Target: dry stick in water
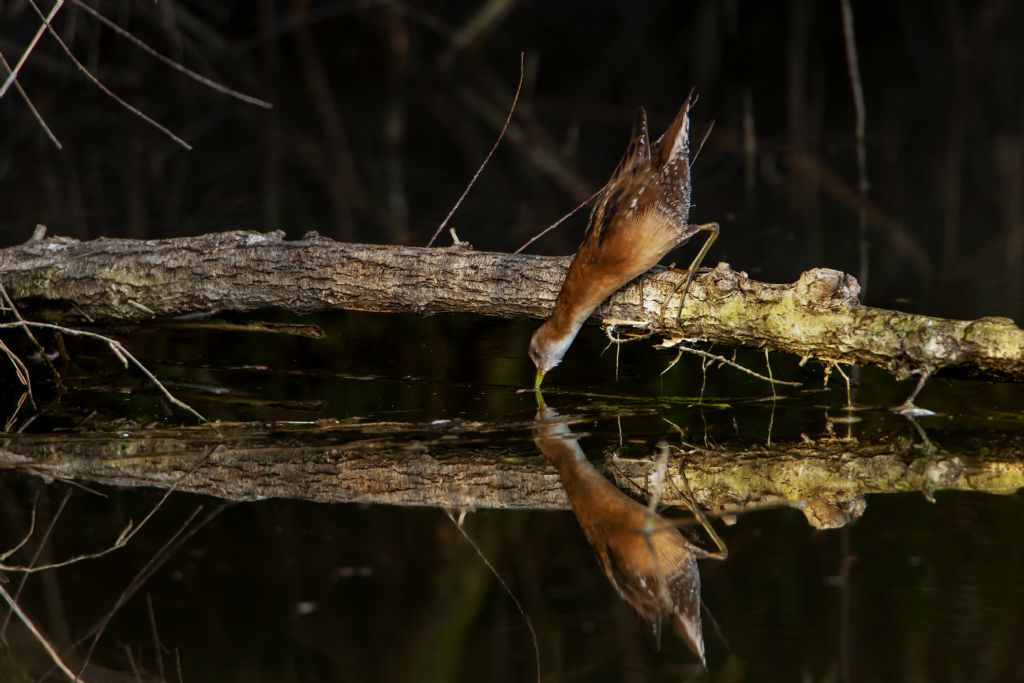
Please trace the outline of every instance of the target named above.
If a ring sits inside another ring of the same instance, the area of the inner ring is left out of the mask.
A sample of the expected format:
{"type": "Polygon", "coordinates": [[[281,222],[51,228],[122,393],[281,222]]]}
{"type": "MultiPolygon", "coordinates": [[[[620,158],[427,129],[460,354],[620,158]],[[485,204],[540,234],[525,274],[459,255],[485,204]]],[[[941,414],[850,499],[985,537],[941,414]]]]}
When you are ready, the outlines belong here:
{"type": "Polygon", "coordinates": [[[226,508],[230,503],[225,501],[193,525],[193,521],[203,509],[202,505],[198,506],[179,528],[131,580],[110,609],[87,633],[72,646],[72,650],[77,648],[88,639],[92,639],[79,672],[82,672],[86,669],[97,644],[109,623],[115,615],[166,561],[175,554],[182,545],[226,508]]]}
{"type": "Polygon", "coordinates": [[[34,533],[36,524],[36,515],[38,499],[38,491],[34,500],[30,516],[30,525],[28,530],[22,539],[14,546],[0,554],[0,562],[2,562],[22,548],[31,538],[34,533]]]}
{"type": "Polygon", "coordinates": [[[105,343],[127,369],[132,364],[143,373],[149,380],[153,382],[160,392],[168,401],[189,413],[204,423],[212,425],[209,420],[190,406],[177,398],[137,359],[118,341],[97,333],[84,331],[53,324],[27,321],[23,321],[8,323],[0,323],[0,329],[33,327],[43,329],[57,330],[70,336],[78,336],[100,340],[105,343]]]}
{"type": "Polygon", "coordinates": [[[146,593],[146,599],[147,609],[153,641],[153,646],[156,653],[157,661],[157,672],[160,681],[166,681],[163,659],[163,653],[165,649],[161,641],[158,633],[154,607],[150,593],[146,593]]]}
{"type": "Polygon", "coordinates": [[[31,387],[31,377],[27,368],[21,359],[0,339],[0,350],[7,356],[14,368],[19,382],[26,388],[32,407],[36,407],[31,387]]]}
{"type": "Polygon", "coordinates": [[[0,571],[29,574],[64,567],[87,560],[99,558],[124,547],[150,520],[173,492],[177,490],[178,484],[187,476],[191,475],[195,470],[190,470],[180,476],[164,494],[136,527],[131,520],[111,546],[99,551],[77,555],[62,561],[40,565],[33,564],[27,565],[8,565],[0,562],[0,571]]]}
{"type": "MultiPolygon", "coordinates": [[[[46,548],[52,533],[66,508],[71,496],[71,492],[69,489],[65,494],[38,543],[30,561],[29,567],[34,567],[46,548]]],[[[33,504],[32,518],[29,531],[22,543],[0,555],[0,562],[6,561],[8,557],[16,552],[32,535],[35,527],[36,505],[38,501],[38,495],[33,504]]],[[[15,601],[19,600],[27,582],[31,572],[23,572],[12,597],[15,601]]],[[[5,638],[11,615],[8,612],[0,626],[0,640],[5,638]]]]}
{"type": "MultiPolygon", "coordinates": [[[[798,387],[804,386],[799,382],[781,380],[777,380],[771,377],[768,377],[743,366],[737,362],[726,358],[722,356],[688,346],[680,342],[676,347],[679,353],[687,353],[694,354],[718,363],[727,365],[768,383],[774,385],[782,385],[798,387]]],[[[675,365],[679,359],[678,356],[662,374],[675,365]]],[[[671,345],[663,345],[664,348],[671,348],[671,345]]]]}
{"type": "Polygon", "coordinates": [[[527,625],[531,638],[535,657],[536,675],[537,683],[541,682],[541,666],[538,639],[531,619],[504,579],[476,543],[468,534],[462,526],[462,514],[457,520],[450,510],[445,510],[447,515],[460,533],[471,546],[487,567],[500,583],[506,593],[511,599],[527,625]]]}
{"type": "MultiPolygon", "coordinates": [[[[29,0],[29,3],[44,23],[44,27],[58,43],[67,56],[84,75],[99,89],[126,109],[165,134],[174,141],[189,151],[193,148],[190,145],[167,128],[138,109],[113,92],[105,85],[80,62],[50,23],[50,18],[43,14],[35,0],[29,0]]],[[[64,0],[58,0],[56,7],[62,5],[64,0]]],[[[54,14],[53,9],[50,14],[54,14]]]]}
{"type": "Polygon", "coordinates": [[[508,115],[498,137],[489,152],[448,214],[438,227],[426,246],[431,247],[462,203],[498,147],[506,132],[517,104],[524,81],[524,65],[525,53],[520,53],[520,71],[518,83],[508,115]]]}
{"type": "MultiPolygon", "coordinates": [[[[4,638],[11,615],[15,615],[28,629],[47,652],[54,664],[73,681],[78,680],[66,665],[55,650],[17,604],[17,600],[23,590],[28,574],[22,576],[14,596],[9,593],[0,582],[0,594],[12,609],[5,617],[0,632],[0,638],[4,638]]],[[[47,543],[50,535],[65,508],[70,496],[70,491],[62,501],[46,530],[31,561],[33,566],[47,543]]],[[[36,521],[36,507],[38,500],[38,495],[33,503],[29,530],[20,542],[0,555],[0,564],[24,546],[30,539],[35,531],[36,521]]]]}
{"type": "MultiPolygon", "coordinates": [[[[28,327],[25,327],[24,330],[28,339],[34,346],[41,359],[48,367],[55,382],[59,389],[63,389],[63,383],[60,374],[48,357],[45,349],[28,327]]],[[[16,320],[20,322],[25,322],[25,320],[9,295],[2,283],[0,283],[0,297],[2,297],[2,302],[0,302],[0,311],[5,307],[9,309],[16,320]]]]}
{"type": "Polygon", "coordinates": [[[12,611],[31,633],[45,650],[56,667],[72,681],[79,681],[84,683],[84,679],[77,675],[67,666],[53,647],[49,642],[40,632],[28,616],[20,608],[0,582],[0,596],[9,606],[12,611]]]}

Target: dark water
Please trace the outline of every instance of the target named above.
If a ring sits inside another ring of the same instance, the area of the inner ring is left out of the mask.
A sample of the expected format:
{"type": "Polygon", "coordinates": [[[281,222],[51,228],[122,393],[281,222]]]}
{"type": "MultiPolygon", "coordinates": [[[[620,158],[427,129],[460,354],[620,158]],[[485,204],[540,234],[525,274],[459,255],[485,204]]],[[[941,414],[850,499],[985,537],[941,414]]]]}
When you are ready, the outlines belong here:
{"type": "MultiPolygon", "coordinates": [[[[692,84],[702,93],[695,121],[718,123],[695,169],[693,219],[721,221],[723,234],[709,256],[768,281],[789,281],[813,265],[861,273],[853,113],[838,4],[720,2],[564,5],[523,1],[462,51],[451,52],[452,38],[476,10],[476,4],[313,3],[310,9],[268,1],[109,6],[111,16],[191,66],[274,102],[271,112],[235,103],[152,64],[79,11],[65,9],[57,21],[73,49],[120,92],[196,146],[186,153],[100,96],[44,40],[20,79],[66,148],[57,152],[12,95],[0,100],[0,247],[23,241],[38,222],[60,235],[157,238],[245,227],[380,243],[424,244],[487,151],[511,99],[520,50],[527,51],[528,79],[512,132],[453,221],[460,236],[482,249],[511,250],[602,184],[623,150],[634,108],[646,104],[656,128],[669,120],[692,84]],[[752,158],[742,130],[752,122],[757,145],[752,158]]],[[[469,510],[462,526],[533,620],[544,681],[1024,681],[1024,500],[1018,491],[1001,495],[906,486],[898,492],[867,493],[864,513],[840,529],[815,530],[798,508],[776,505],[713,521],[731,553],[727,561],[700,561],[707,668],[668,630],[659,646],[605,578],[571,510],[469,510]]],[[[98,630],[85,681],[524,681],[536,679],[531,633],[511,596],[440,508],[282,499],[237,502],[175,489],[129,544],[102,557],[30,576],[17,600],[73,668],[80,667],[98,630]]],[[[1024,314],[1024,118],[1021,10],[1015,3],[955,3],[854,7],[867,110],[870,254],[867,303],[934,315],[970,318],[1024,314]]],[[[122,340],[174,393],[210,419],[234,423],[262,448],[326,447],[348,439],[403,455],[419,447],[489,451],[496,465],[553,473],[533,442],[532,370],[525,351],[535,323],[456,316],[416,317],[346,313],[301,318],[270,310],[249,319],[321,326],[324,339],[154,325],[100,329],[122,340]],[[316,431],[329,422],[388,425],[388,439],[353,428],[341,437],[316,431]]],[[[570,419],[588,459],[611,474],[681,438],[712,455],[735,454],[736,464],[783,462],[802,442],[846,450],[849,469],[891,450],[899,463],[1021,471],[1024,386],[934,378],[917,401],[935,414],[913,420],[893,412],[914,387],[864,367],[850,395],[835,373],[823,392],[823,366],[773,354],[773,374],[804,386],[778,390],[729,368],[703,369],[690,357],[662,376],[672,357],[643,342],[609,350],[600,330],[588,329],[548,380],[547,404],[570,419]]],[[[22,404],[12,375],[0,375],[0,416],[4,421],[0,548],[16,545],[38,512],[33,538],[4,564],[50,562],[107,547],[157,505],[168,488],[120,488],[80,467],[73,479],[54,475],[54,454],[84,454],[128,472],[147,433],[177,434],[178,445],[149,459],[169,463],[215,440],[97,344],[70,343],[65,395],[40,386],[40,411],[22,404]],[[124,453],[87,450],[121,439],[124,453]]],[[[13,619],[0,643],[0,680],[61,680],[37,642],[13,619]]],[[[13,62],[38,22],[18,3],[0,6],[0,50],[13,62]]],[[[583,227],[580,220],[536,245],[536,253],[571,253],[583,227]]],[[[741,349],[737,361],[764,372],[763,354],[741,349]]],[[[956,488],[981,488],[981,477],[967,477],[956,488]]],[[[4,571],[12,595],[22,574],[4,571]]]]}
{"type": "MultiPolygon", "coordinates": [[[[463,525],[534,620],[544,680],[1013,680],[1023,675],[1017,643],[1024,627],[1024,555],[1019,540],[1024,521],[1022,496],[937,492],[932,503],[920,492],[870,495],[863,516],[842,530],[814,531],[797,509],[742,513],[733,527],[716,522],[731,554],[726,562],[701,562],[708,674],[681,641],[666,632],[657,651],[649,628],[623,604],[600,571],[571,511],[477,511],[463,525]]],[[[441,509],[274,500],[229,504],[211,497],[175,492],[132,543],[108,556],[30,579],[22,602],[59,644],[73,643],[103,616],[136,575],[157,559],[152,573],[108,623],[92,657],[93,664],[122,672],[137,668],[175,680],[178,657],[186,680],[532,680],[534,668],[530,634],[511,599],[441,509]],[[179,548],[160,550],[199,507],[179,548]],[[150,606],[162,646],[158,657],[152,633],[150,606]]],[[[233,333],[142,329],[123,332],[122,339],[184,399],[211,419],[257,421],[357,417],[401,423],[446,419],[484,425],[462,438],[502,446],[514,458],[540,458],[525,427],[493,428],[533,419],[533,398],[516,390],[531,380],[519,357],[529,323],[343,314],[302,320],[322,325],[325,339],[257,339],[233,333]],[[440,333],[480,340],[456,359],[429,352],[426,340],[440,333]],[[399,374],[387,357],[394,352],[407,359],[399,374]],[[405,342],[385,343],[399,329],[405,342]]],[[[766,402],[770,389],[727,368],[709,372],[703,406],[672,399],[699,393],[700,365],[682,363],[660,382],[652,379],[667,360],[647,349],[624,347],[618,382],[612,356],[599,357],[604,335],[588,329],[565,366],[552,373],[547,400],[564,414],[584,416],[582,447],[599,464],[612,449],[630,457],[648,457],[659,440],[675,438],[664,417],[718,450],[762,444],[770,437],[779,445],[846,429],[865,443],[895,438],[920,441],[918,427],[943,450],[1021,433],[1021,388],[942,380],[926,387],[919,403],[940,413],[914,423],[888,410],[909,388],[868,370],[858,391],[860,422],[829,425],[829,417],[845,415],[845,388],[766,402]],[[584,395],[613,392],[619,400],[584,395]]],[[[159,501],[160,491],[43,481],[28,468],[5,474],[5,539],[16,539],[28,526],[28,511],[37,499],[42,529],[66,502],[43,556],[56,559],[109,545],[130,519],[137,522],[159,501]]],[[[70,393],[28,426],[29,433],[92,434],[178,424],[184,420],[97,350],[81,353],[69,375],[70,393]]],[[[780,358],[775,373],[821,386],[813,370],[780,358]]],[[[14,628],[9,655],[32,663],[39,655],[14,628]]]]}

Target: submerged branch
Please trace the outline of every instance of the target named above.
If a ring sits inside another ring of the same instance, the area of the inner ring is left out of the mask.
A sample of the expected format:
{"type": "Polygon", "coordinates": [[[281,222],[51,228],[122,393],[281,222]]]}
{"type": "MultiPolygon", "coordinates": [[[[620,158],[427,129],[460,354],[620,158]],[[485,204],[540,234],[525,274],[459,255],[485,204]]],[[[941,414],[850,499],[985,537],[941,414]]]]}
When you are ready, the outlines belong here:
{"type": "MultiPolygon", "coordinates": [[[[425,248],[339,243],[313,234],[300,241],[285,241],[283,233],[234,232],[152,241],[105,239],[84,242],[63,238],[42,239],[0,250],[0,278],[13,298],[39,318],[66,321],[82,317],[110,320],[276,308],[300,313],[338,309],[384,312],[442,313],[461,312],[509,317],[545,317],[552,307],[570,258],[477,252],[467,248],[425,248]]],[[[682,274],[659,268],[615,294],[591,320],[626,322],[674,341],[698,340],[779,350],[828,362],[853,362],[883,366],[899,378],[947,370],[994,379],[1024,380],[1024,331],[1004,317],[956,321],[861,306],[857,299],[859,286],[853,277],[830,269],[809,269],[793,284],[767,284],[721,264],[692,281],[681,318],[676,318],[682,274]]]]}

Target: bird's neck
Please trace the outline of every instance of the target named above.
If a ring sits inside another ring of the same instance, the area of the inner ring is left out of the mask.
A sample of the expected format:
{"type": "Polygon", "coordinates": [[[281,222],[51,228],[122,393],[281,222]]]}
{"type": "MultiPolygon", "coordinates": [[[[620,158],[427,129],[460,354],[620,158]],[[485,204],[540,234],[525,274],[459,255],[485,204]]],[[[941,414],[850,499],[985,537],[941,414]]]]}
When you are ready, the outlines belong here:
{"type": "Polygon", "coordinates": [[[586,274],[582,278],[577,268],[571,267],[557,298],[551,314],[546,323],[551,339],[568,343],[574,339],[580,329],[600,303],[606,299],[613,290],[586,274]]]}

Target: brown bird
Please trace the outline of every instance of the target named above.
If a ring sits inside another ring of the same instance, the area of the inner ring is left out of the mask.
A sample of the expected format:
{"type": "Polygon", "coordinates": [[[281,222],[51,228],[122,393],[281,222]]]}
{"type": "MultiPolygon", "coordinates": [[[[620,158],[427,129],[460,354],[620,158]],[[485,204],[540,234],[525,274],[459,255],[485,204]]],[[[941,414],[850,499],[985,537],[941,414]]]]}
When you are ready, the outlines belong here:
{"type": "Polygon", "coordinates": [[[690,166],[689,111],[696,98],[691,93],[663,136],[651,146],[644,109],[638,112],[631,140],[623,159],[595,203],[583,242],[572,260],[551,315],[536,331],[531,340],[529,354],[536,367],[535,387],[539,388],[545,373],[559,364],[581,327],[597,306],[621,287],[651,269],[667,253],[685,242],[698,232],[705,231],[710,234],[687,272],[682,288],[684,297],[696,269],[718,234],[718,224],[688,225],[691,191],[690,166]]]}
{"type": "Polygon", "coordinates": [[[718,546],[718,552],[708,551],[688,541],[679,530],[662,517],[623,493],[591,464],[566,424],[553,421],[559,416],[553,409],[541,406],[537,415],[538,422],[534,430],[535,444],[547,459],[558,467],[562,484],[584,534],[594,550],[602,570],[622,599],[643,619],[651,624],[656,639],[660,639],[662,621],[667,620],[677,634],[704,664],[705,660],[700,608],[701,583],[697,560],[707,558],[726,559],[727,549],[694,502],[694,513],[718,546]]]}

